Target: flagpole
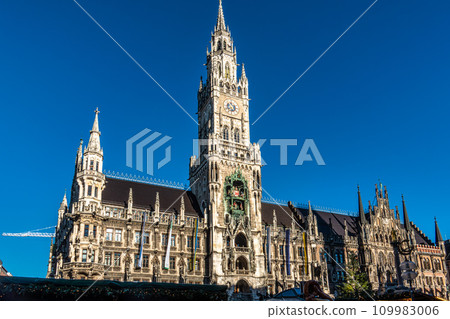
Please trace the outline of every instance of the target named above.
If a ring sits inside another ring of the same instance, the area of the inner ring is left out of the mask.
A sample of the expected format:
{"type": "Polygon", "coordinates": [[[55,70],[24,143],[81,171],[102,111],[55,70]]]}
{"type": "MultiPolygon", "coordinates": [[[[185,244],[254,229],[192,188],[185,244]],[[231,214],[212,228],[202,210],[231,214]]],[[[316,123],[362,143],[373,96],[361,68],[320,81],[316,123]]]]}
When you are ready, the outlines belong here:
{"type": "Polygon", "coordinates": [[[143,212],[143,220],[141,232],[140,241],[140,245],[139,258],[138,267],[141,268],[142,268],[143,254],[144,238],[144,234],[146,219],[147,215],[146,212],[143,212]]]}
{"type": "Polygon", "coordinates": [[[194,255],[192,268],[195,272],[196,257],[197,249],[198,248],[197,246],[198,230],[198,219],[197,217],[195,227],[195,231],[194,248],[194,255]]]}
{"type": "Polygon", "coordinates": [[[167,241],[167,248],[166,252],[164,269],[169,269],[170,267],[170,255],[171,241],[172,235],[173,219],[173,215],[171,215],[169,233],[167,241]]]}

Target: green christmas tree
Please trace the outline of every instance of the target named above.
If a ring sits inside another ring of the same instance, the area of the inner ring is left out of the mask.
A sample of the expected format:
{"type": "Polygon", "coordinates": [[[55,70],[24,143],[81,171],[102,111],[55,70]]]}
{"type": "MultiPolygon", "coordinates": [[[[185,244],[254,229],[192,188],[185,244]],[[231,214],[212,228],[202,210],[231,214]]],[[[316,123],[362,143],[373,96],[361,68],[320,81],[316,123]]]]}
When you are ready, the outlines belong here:
{"type": "Polygon", "coordinates": [[[367,272],[362,272],[358,257],[355,253],[349,253],[348,258],[348,262],[346,265],[346,272],[345,281],[338,286],[338,299],[343,300],[372,300],[373,296],[372,286],[369,281],[367,272]]]}

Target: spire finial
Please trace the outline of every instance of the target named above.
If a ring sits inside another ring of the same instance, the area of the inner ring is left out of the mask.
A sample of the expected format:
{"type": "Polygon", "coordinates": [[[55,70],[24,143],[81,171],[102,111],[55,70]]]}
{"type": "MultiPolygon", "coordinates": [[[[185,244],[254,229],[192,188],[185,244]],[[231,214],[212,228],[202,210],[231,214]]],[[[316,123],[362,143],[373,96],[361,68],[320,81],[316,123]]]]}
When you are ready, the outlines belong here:
{"type": "Polygon", "coordinates": [[[222,0],[219,0],[219,9],[217,21],[216,30],[219,31],[224,30],[225,32],[226,28],[225,21],[224,17],[222,4],[222,0]]]}
{"type": "Polygon", "coordinates": [[[358,196],[359,214],[361,224],[366,224],[365,212],[364,209],[361,196],[360,189],[359,185],[357,186],[358,192],[358,196]]]}
{"type": "Polygon", "coordinates": [[[402,199],[403,211],[404,223],[405,227],[408,232],[411,230],[411,227],[408,214],[406,208],[406,206],[403,194],[402,195],[402,199]]]}
{"type": "Polygon", "coordinates": [[[100,112],[97,107],[94,112],[95,112],[95,117],[93,126],[91,132],[99,132],[98,117],[98,115],[100,112]]]}

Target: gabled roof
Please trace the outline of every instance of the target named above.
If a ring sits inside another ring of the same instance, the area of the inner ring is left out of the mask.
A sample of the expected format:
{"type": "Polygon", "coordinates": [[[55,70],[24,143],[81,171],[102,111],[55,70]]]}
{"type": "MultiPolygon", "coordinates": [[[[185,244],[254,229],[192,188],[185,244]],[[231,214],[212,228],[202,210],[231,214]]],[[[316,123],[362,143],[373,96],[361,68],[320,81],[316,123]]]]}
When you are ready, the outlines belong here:
{"type": "Polygon", "coordinates": [[[179,212],[181,205],[181,198],[184,197],[185,209],[185,215],[202,216],[201,211],[195,196],[193,195],[191,191],[186,191],[179,189],[142,183],[133,181],[128,181],[106,177],[106,186],[102,194],[102,199],[103,203],[124,206],[128,203],[129,191],[131,187],[133,190],[133,207],[144,209],[155,209],[156,193],[159,192],[160,208],[161,212],[167,211],[174,212],[179,212]]]}

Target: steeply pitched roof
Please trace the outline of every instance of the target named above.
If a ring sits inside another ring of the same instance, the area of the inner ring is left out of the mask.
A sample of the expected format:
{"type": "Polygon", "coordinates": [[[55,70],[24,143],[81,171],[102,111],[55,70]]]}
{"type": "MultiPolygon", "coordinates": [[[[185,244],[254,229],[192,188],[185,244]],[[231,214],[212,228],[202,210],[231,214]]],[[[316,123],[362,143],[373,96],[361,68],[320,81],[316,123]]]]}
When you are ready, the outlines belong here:
{"type": "Polygon", "coordinates": [[[133,207],[144,209],[155,209],[156,193],[159,192],[160,206],[160,211],[163,212],[167,210],[172,212],[176,211],[179,212],[181,204],[181,197],[184,197],[186,215],[202,216],[201,211],[195,196],[189,191],[186,192],[180,189],[173,188],[117,179],[106,177],[106,186],[103,192],[103,202],[122,206],[125,206],[128,201],[129,191],[131,187],[133,190],[133,207]]]}
{"type": "MultiPolygon", "coordinates": [[[[345,219],[347,222],[347,228],[350,236],[356,236],[356,217],[345,215],[314,210],[312,211],[317,217],[319,232],[322,232],[325,236],[333,234],[341,236],[344,236],[344,227],[345,219]],[[332,227],[330,227],[330,218],[331,222],[332,227]]],[[[292,211],[286,206],[262,202],[262,222],[269,225],[273,225],[273,212],[275,209],[278,226],[282,226],[290,228],[292,223],[292,211]]],[[[308,214],[308,210],[304,208],[296,208],[305,220],[308,214]]]]}
{"type": "MultiPolygon", "coordinates": [[[[125,206],[128,201],[129,191],[131,187],[133,190],[133,207],[144,209],[154,209],[156,198],[156,193],[159,192],[160,206],[160,211],[175,211],[179,212],[181,204],[181,197],[184,197],[186,215],[195,216],[203,216],[202,212],[196,198],[192,192],[174,188],[118,179],[107,177],[107,181],[105,189],[103,192],[103,203],[125,206]]],[[[349,236],[356,236],[357,232],[357,217],[335,213],[313,210],[313,214],[317,217],[319,231],[325,236],[332,235],[345,236],[344,225],[346,220],[349,236]]],[[[262,222],[268,225],[272,225],[273,221],[273,211],[275,210],[278,226],[291,227],[293,215],[288,206],[263,202],[261,207],[262,213],[262,222]]],[[[417,244],[424,245],[433,245],[430,239],[415,225],[411,222],[417,244]]],[[[308,215],[308,209],[304,208],[296,208],[304,221],[308,215]]]]}

